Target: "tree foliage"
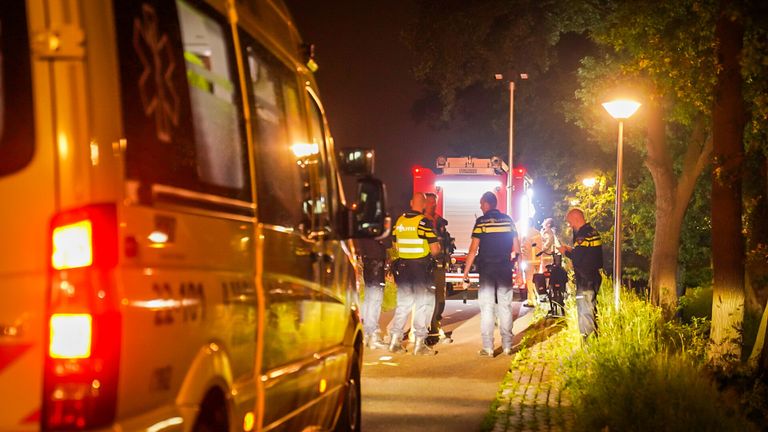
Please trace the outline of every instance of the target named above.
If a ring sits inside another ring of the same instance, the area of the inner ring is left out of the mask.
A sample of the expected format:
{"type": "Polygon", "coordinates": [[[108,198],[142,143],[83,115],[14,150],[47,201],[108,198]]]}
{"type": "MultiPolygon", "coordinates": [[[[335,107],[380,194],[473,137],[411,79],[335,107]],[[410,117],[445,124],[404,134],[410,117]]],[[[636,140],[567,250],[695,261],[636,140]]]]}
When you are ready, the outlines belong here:
{"type": "MultiPolygon", "coordinates": [[[[611,167],[611,161],[600,147],[588,142],[584,131],[575,124],[565,121],[567,107],[561,102],[571,98],[577,87],[575,76],[580,60],[594,49],[583,35],[564,32],[568,29],[583,27],[586,14],[571,14],[571,18],[555,20],[554,16],[566,16],[560,0],[534,1],[479,0],[470,2],[458,0],[423,0],[418,2],[419,14],[404,37],[418,59],[413,71],[426,88],[423,99],[416,105],[417,117],[426,119],[438,128],[445,123],[470,118],[474,127],[495,129],[498,142],[495,146],[498,153],[506,154],[509,105],[507,79],[514,78],[517,82],[515,98],[515,163],[525,165],[536,181],[537,218],[551,217],[553,204],[563,199],[568,185],[574,176],[611,167]],[[494,73],[504,73],[505,81],[495,81],[494,73]],[[529,79],[524,81],[519,79],[520,72],[528,73],[529,79]],[[489,120],[478,116],[480,112],[489,114],[489,120]],[[483,111],[483,104],[491,106],[491,112],[483,111]]],[[[478,154],[488,148],[488,144],[471,142],[446,151],[457,155],[478,154]]]]}
{"type": "MultiPolygon", "coordinates": [[[[635,169],[628,178],[623,190],[623,222],[622,229],[624,264],[624,279],[642,287],[649,276],[648,271],[653,250],[654,232],[651,228],[654,223],[654,189],[653,182],[648,172],[635,169]]],[[[697,287],[710,287],[712,278],[711,267],[711,245],[710,234],[711,226],[709,213],[710,187],[708,179],[703,175],[698,182],[684,220],[681,239],[680,272],[682,289],[697,287]]],[[[579,181],[567,185],[568,193],[557,210],[557,214],[564,214],[569,206],[575,205],[584,210],[586,218],[601,232],[604,251],[604,260],[606,267],[612,266],[612,255],[614,230],[615,176],[614,172],[600,172],[595,175],[596,185],[588,188],[579,181]]]]}

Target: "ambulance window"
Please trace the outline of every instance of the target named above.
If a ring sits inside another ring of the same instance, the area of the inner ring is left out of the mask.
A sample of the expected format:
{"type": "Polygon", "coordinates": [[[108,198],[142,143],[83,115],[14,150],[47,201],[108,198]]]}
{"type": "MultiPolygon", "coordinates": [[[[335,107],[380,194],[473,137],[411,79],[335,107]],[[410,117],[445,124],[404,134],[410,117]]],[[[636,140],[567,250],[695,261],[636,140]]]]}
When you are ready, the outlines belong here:
{"type": "Polygon", "coordinates": [[[253,117],[255,122],[254,135],[259,218],[265,223],[283,226],[297,226],[303,219],[302,204],[306,189],[302,168],[298,162],[292,146],[306,140],[301,138],[301,114],[298,87],[295,77],[287,67],[265,49],[243,34],[242,39],[245,43],[253,117]]]}
{"type": "Polygon", "coordinates": [[[28,164],[32,158],[34,150],[34,130],[31,79],[31,71],[25,1],[5,2],[0,10],[0,176],[16,172],[28,164]]]}
{"type": "Polygon", "coordinates": [[[325,128],[322,113],[317,103],[311,95],[307,95],[310,100],[311,111],[310,120],[310,136],[312,144],[316,145],[320,151],[320,162],[316,168],[315,179],[315,194],[313,212],[316,220],[320,227],[327,227],[331,226],[329,213],[330,199],[329,193],[330,189],[327,161],[328,161],[325,134],[325,128]]]}
{"type": "Polygon", "coordinates": [[[233,65],[225,36],[227,30],[222,24],[194,9],[183,1],[177,1],[187,79],[191,103],[196,148],[197,170],[200,180],[207,184],[236,189],[243,189],[245,181],[244,148],[238,113],[238,96],[233,65]]]}
{"type": "Polygon", "coordinates": [[[123,127],[126,140],[126,173],[128,178],[139,181],[143,187],[159,184],[242,200],[250,200],[250,190],[239,86],[237,80],[233,45],[225,19],[202,3],[199,9],[183,1],[146,0],[141,2],[113,0],[119,50],[123,127]]]}

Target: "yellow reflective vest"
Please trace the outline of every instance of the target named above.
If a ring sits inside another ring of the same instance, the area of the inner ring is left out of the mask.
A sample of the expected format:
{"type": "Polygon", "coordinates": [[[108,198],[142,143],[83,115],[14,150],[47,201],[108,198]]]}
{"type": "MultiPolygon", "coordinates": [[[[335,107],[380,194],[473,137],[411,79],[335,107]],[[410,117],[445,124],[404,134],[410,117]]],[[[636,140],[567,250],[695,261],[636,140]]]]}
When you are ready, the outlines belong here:
{"type": "Polygon", "coordinates": [[[427,238],[431,235],[435,237],[434,232],[425,228],[421,223],[424,216],[420,214],[414,215],[407,213],[399,217],[394,228],[394,234],[396,238],[395,244],[399,258],[404,259],[416,259],[423,258],[429,255],[430,250],[427,238]]]}

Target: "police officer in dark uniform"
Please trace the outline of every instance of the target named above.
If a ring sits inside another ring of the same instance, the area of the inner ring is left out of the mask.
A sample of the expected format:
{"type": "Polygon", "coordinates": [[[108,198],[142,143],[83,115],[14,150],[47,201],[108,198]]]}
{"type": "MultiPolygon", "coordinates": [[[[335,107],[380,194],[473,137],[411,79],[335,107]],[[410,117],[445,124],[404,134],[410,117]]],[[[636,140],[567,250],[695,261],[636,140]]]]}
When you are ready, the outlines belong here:
{"type": "Polygon", "coordinates": [[[468,273],[475,260],[478,262],[479,276],[478,302],[481,313],[481,332],[483,348],[479,351],[479,356],[492,357],[494,350],[493,340],[494,336],[495,318],[498,317],[504,355],[511,355],[514,334],[512,330],[513,322],[512,302],[513,298],[513,269],[514,261],[520,253],[520,243],[514,224],[511,218],[497,210],[497,198],[493,192],[485,192],[479,202],[483,215],[477,219],[472,232],[472,238],[465,265],[464,276],[465,285],[469,283],[468,273]]]}
{"type": "Polygon", "coordinates": [[[446,269],[453,250],[451,236],[447,229],[448,221],[437,214],[437,194],[429,192],[425,194],[426,198],[426,205],[424,213],[425,217],[429,219],[437,236],[440,247],[440,253],[435,259],[435,266],[433,284],[435,291],[435,306],[429,330],[429,334],[426,341],[428,345],[434,345],[440,342],[447,344],[454,341],[442,331],[441,322],[446,303],[446,269]]]}
{"type": "Polygon", "coordinates": [[[432,287],[432,257],[437,256],[440,250],[437,237],[428,219],[423,216],[426,200],[424,193],[415,193],[410,203],[412,209],[398,218],[392,230],[398,257],[393,264],[393,270],[397,287],[397,306],[390,327],[390,342],[389,351],[394,353],[405,351],[401,343],[404,325],[414,303],[415,309],[413,320],[413,331],[416,338],[413,355],[432,355],[436,353],[425,342],[428,333],[427,328],[433,313],[435,297],[432,287]]]}
{"type": "Polygon", "coordinates": [[[355,241],[363,264],[363,272],[365,285],[363,293],[363,299],[360,311],[360,315],[363,322],[364,340],[364,346],[373,349],[385,349],[389,346],[383,342],[379,327],[379,320],[384,293],[385,279],[385,265],[387,256],[386,251],[387,245],[384,239],[359,239],[355,241]]]}
{"type": "Polygon", "coordinates": [[[575,208],[568,211],[566,220],[573,230],[573,246],[561,245],[558,250],[572,260],[576,289],[576,301],[580,334],[585,338],[597,330],[595,314],[597,301],[596,297],[602,281],[600,270],[603,266],[602,243],[599,232],[587,222],[581,209],[575,208]]]}

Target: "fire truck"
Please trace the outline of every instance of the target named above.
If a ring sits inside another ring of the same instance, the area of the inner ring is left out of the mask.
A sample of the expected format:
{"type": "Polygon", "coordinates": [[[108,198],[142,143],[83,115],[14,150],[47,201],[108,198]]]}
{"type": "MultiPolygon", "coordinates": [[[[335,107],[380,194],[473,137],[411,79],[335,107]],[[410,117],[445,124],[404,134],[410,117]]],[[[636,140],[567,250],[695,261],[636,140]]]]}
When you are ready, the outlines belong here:
{"type": "MultiPolygon", "coordinates": [[[[507,197],[508,189],[508,165],[498,156],[483,159],[470,156],[458,157],[449,157],[439,156],[434,169],[418,166],[412,168],[414,192],[436,193],[438,198],[437,212],[449,222],[448,229],[454,241],[455,247],[446,276],[448,291],[464,288],[462,284],[464,265],[471,240],[471,234],[476,218],[482,215],[479,204],[480,197],[487,191],[493,192],[497,197],[499,211],[509,214],[515,222],[518,233],[526,233],[528,229],[528,222],[533,213],[531,202],[532,192],[532,180],[524,167],[515,167],[512,173],[512,207],[508,209],[507,197]]],[[[525,265],[519,265],[516,270],[514,279],[516,288],[525,289],[525,283],[518,270],[525,265]]],[[[478,284],[478,275],[474,265],[469,274],[471,287],[476,288],[478,284]]]]}

